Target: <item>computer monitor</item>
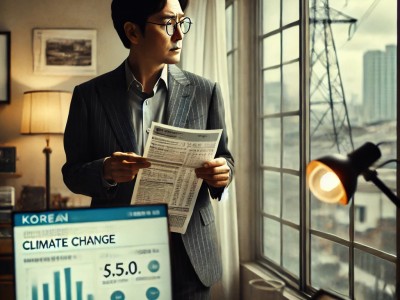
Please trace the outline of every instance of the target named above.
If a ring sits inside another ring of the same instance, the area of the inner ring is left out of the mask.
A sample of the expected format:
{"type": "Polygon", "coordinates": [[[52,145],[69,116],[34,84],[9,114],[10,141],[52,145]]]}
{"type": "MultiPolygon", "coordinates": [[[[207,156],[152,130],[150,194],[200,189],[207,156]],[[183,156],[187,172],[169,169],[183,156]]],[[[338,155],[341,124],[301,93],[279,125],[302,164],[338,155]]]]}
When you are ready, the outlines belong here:
{"type": "Polygon", "coordinates": [[[109,208],[84,208],[36,212],[13,212],[13,236],[15,267],[15,288],[17,300],[89,300],[172,299],[168,220],[167,204],[159,204],[109,208]]]}

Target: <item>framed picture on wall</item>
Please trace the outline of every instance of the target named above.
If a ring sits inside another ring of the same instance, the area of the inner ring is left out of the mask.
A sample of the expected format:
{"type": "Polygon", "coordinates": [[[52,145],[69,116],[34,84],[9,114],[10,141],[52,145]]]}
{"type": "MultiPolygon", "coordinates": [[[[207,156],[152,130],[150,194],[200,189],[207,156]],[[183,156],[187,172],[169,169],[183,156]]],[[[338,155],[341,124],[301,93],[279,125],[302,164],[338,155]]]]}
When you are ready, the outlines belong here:
{"type": "Polygon", "coordinates": [[[33,47],[34,69],[34,74],[43,75],[78,75],[85,76],[96,75],[96,69],[97,61],[96,52],[97,54],[96,42],[97,32],[93,29],[33,29],[33,47]]]}
{"type": "Polygon", "coordinates": [[[10,52],[10,32],[4,32],[0,31],[0,104],[5,103],[7,104],[10,103],[10,52]]]}

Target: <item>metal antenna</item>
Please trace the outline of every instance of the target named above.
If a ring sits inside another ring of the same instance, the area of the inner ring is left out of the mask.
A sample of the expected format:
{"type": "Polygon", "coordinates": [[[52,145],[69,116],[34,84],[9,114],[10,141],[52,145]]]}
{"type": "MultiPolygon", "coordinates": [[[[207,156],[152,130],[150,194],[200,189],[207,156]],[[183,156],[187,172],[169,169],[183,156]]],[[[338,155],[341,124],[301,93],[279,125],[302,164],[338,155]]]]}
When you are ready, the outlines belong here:
{"type": "Polygon", "coordinates": [[[335,146],[340,153],[347,153],[354,150],[351,127],[349,119],[345,96],[334,39],[331,26],[332,23],[350,23],[349,32],[352,24],[355,24],[357,20],[329,7],[329,0],[314,0],[310,12],[311,53],[310,62],[311,67],[310,74],[310,131],[312,143],[330,142],[332,147],[335,146]]]}

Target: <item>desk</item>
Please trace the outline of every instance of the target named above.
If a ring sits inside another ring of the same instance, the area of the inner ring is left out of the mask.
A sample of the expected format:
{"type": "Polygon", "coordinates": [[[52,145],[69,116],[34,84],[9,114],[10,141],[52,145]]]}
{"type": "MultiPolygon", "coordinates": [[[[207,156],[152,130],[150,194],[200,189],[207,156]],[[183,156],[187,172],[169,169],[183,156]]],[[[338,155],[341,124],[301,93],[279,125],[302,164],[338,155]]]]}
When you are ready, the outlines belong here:
{"type": "MultiPolygon", "coordinates": [[[[12,238],[10,237],[2,237],[0,240],[0,294],[3,299],[14,299],[14,280],[13,278],[14,270],[13,253],[12,238]]],[[[1,228],[2,227],[7,225],[1,224],[1,228]]],[[[6,226],[11,226],[10,224],[6,226]]]]}
{"type": "Polygon", "coordinates": [[[7,179],[14,178],[18,178],[22,176],[22,174],[18,173],[12,173],[0,172],[0,179],[7,179]]]}
{"type": "MultiPolygon", "coordinates": [[[[12,233],[11,219],[11,215],[8,215],[12,208],[4,207],[0,207],[1,212],[0,217],[0,295],[1,299],[9,299],[11,300],[15,298],[14,293],[14,269],[12,237],[7,235],[12,233]]],[[[18,178],[22,176],[20,173],[6,173],[0,172],[0,182],[4,180],[18,178]]],[[[0,184],[1,187],[4,184],[0,184]]]]}

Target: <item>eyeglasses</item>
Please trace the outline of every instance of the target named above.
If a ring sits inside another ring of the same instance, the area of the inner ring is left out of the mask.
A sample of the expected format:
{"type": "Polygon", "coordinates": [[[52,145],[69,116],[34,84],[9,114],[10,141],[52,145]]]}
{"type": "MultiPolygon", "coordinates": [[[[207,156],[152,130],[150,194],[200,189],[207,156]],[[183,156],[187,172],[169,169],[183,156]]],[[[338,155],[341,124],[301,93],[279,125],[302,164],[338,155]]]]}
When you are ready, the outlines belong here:
{"type": "Polygon", "coordinates": [[[190,30],[191,24],[193,24],[190,18],[188,17],[186,17],[181,20],[182,21],[177,22],[177,21],[173,19],[169,19],[165,24],[162,23],[146,22],[147,23],[158,25],[164,25],[165,27],[165,29],[168,35],[171,36],[174,34],[176,29],[179,23],[180,28],[182,33],[185,34],[190,30]]]}

